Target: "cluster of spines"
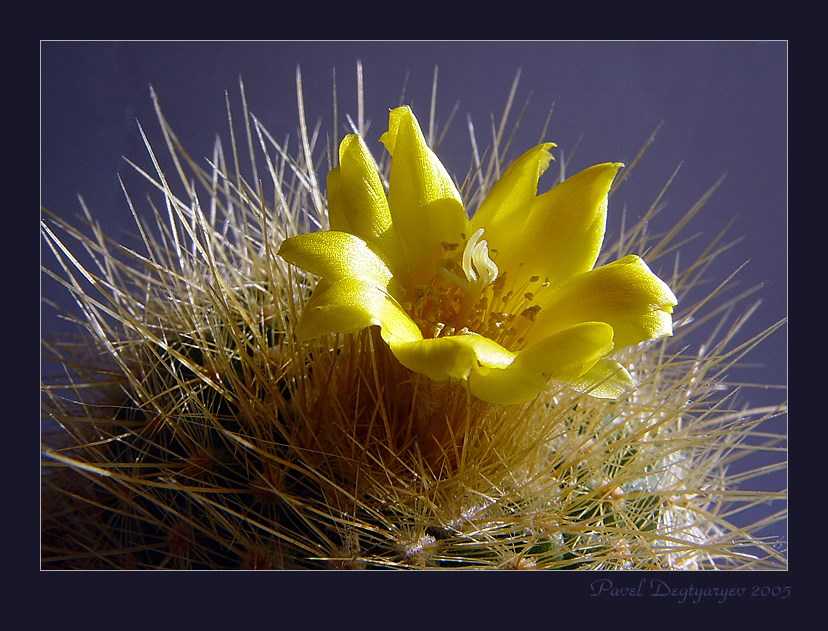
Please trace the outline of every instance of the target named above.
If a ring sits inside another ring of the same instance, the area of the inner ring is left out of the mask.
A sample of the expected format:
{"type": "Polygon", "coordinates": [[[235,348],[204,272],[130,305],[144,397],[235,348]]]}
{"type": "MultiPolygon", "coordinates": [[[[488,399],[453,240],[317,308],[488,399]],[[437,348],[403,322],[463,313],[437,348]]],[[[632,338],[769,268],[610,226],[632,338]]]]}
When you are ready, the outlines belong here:
{"type": "MultiPolygon", "coordinates": [[[[109,288],[114,325],[74,278],[94,274],[69,262],[67,286],[88,309],[89,323],[99,325],[98,347],[110,360],[85,371],[62,349],[59,359],[74,375],[69,384],[46,388],[48,413],[66,430],[62,441],[45,447],[47,470],[44,476],[43,567],[203,568],[344,567],[654,568],[780,565],[782,553],[758,539],[734,540],[735,529],[716,511],[733,497],[719,452],[736,449],[745,435],[780,410],[730,411],[717,373],[738,359],[726,353],[687,358],[675,350],[682,336],[628,351],[640,390],[616,404],[554,389],[532,404],[494,408],[471,399],[461,383],[432,383],[401,368],[372,330],[353,336],[326,336],[309,345],[298,344],[291,331],[314,281],[286,268],[274,254],[280,233],[301,224],[303,200],[318,197],[308,156],[291,159],[278,146],[283,165],[268,164],[278,182],[292,168],[297,176],[279,192],[284,224],[281,229],[247,184],[223,172],[210,174],[190,165],[238,238],[227,242],[225,230],[173,194],[161,174],[154,181],[178,213],[179,227],[160,224],[158,241],[146,237],[148,268],[125,264],[100,243],[66,226],[66,232],[100,255],[97,287],[109,288]],[[134,281],[149,278],[145,293],[133,296],[117,283],[119,273],[134,281]],[[224,243],[233,249],[232,256],[214,256],[224,243]]],[[[713,247],[674,282],[687,284],[716,257],[713,247]]],[[[55,253],[69,252],[61,240],[46,230],[55,253]]],[[[637,226],[623,236],[645,240],[637,226]]],[[[259,139],[270,137],[257,126],[259,139]]],[[[764,500],[783,499],[769,492],[764,500]]]]}

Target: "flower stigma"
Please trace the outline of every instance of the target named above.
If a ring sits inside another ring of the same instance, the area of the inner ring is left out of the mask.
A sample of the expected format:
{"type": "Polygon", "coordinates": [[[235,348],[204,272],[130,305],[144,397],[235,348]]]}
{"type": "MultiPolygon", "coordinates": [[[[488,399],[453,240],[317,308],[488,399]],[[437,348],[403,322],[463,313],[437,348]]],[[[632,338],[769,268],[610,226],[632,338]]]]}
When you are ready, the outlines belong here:
{"type": "Polygon", "coordinates": [[[482,288],[488,286],[497,278],[499,269],[489,256],[487,241],[481,239],[485,229],[479,228],[468,241],[464,249],[462,261],[463,270],[468,280],[477,287],[482,288]]]}

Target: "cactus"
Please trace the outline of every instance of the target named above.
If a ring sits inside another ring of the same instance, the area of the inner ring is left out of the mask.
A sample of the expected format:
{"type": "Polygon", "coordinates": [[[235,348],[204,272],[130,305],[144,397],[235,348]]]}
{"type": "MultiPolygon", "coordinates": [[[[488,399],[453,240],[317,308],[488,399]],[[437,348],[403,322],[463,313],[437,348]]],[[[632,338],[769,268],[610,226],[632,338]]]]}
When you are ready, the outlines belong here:
{"type": "MultiPolygon", "coordinates": [[[[42,488],[42,567],[92,569],[344,568],[742,569],[787,567],[783,544],[762,537],[762,530],[785,518],[785,492],[740,490],[739,483],[783,468],[784,436],[765,430],[767,422],[786,412],[786,405],[749,407],[725,375],[783,322],[742,342],[736,341],[754,307],[744,304],[749,292],[731,298],[729,278],[698,300],[686,300],[726,244],[719,234],[695,262],[680,268],[669,259],[678,232],[659,239],[646,232],[657,204],[604,251],[604,257],[648,249],[648,263],[659,265],[679,299],[673,336],[622,349],[619,360],[631,369],[637,388],[615,400],[595,398],[555,384],[529,403],[496,406],[473,397],[462,381],[433,381],[402,366],[373,328],[350,334],[330,334],[300,343],[293,331],[317,280],[276,255],[283,239],[327,224],[325,197],[318,173],[323,154],[300,114],[300,150],[292,155],[244,108],[254,172],[246,178],[238,172],[235,137],[231,156],[217,143],[209,169],[194,163],[177,141],[152,94],[173,168],[162,170],[155,148],[145,141],[157,171],[141,173],[158,196],[148,213],[134,211],[144,251],[128,250],[90,224],[84,232],[43,209],[42,235],[55,260],[44,272],[64,285],[80,309],[78,340],[44,341],[46,356],[64,369],[64,377],[43,383],[43,413],[57,428],[44,433],[42,488]],[[774,461],[734,474],[733,463],[760,451],[774,461]],[[740,523],[745,510],[761,504],[773,507],[747,525],[740,523]],[[709,338],[699,349],[687,340],[705,329],[709,338]]],[[[496,142],[461,191],[472,208],[493,184],[493,166],[507,160],[496,142]]],[[[685,226],[713,190],[675,224],[685,226]]]]}

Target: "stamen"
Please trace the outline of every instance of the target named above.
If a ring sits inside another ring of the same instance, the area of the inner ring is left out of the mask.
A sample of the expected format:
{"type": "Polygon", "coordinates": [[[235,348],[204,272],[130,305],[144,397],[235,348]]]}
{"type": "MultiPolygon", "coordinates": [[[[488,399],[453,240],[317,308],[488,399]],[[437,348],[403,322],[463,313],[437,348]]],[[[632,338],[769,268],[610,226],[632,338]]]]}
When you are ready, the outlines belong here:
{"type": "Polygon", "coordinates": [[[527,319],[531,322],[534,322],[537,316],[541,309],[541,305],[534,305],[524,309],[519,315],[527,319]]]}
{"type": "Polygon", "coordinates": [[[498,267],[490,257],[487,241],[481,239],[484,229],[479,229],[467,239],[460,254],[459,244],[442,242],[443,256],[437,266],[438,276],[433,279],[431,285],[417,286],[410,294],[412,314],[423,332],[436,338],[454,334],[464,326],[469,331],[475,331],[486,322],[488,310],[494,295],[505,276],[500,277],[498,267]]]}

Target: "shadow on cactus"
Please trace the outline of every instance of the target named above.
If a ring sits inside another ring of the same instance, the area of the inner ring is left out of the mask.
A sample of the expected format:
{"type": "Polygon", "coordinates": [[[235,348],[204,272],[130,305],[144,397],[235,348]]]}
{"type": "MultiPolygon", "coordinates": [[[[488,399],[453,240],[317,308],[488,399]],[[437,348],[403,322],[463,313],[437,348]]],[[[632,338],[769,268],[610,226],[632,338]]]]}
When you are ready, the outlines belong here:
{"type": "Polygon", "coordinates": [[[42,490],[42,568],[94,569],[334,568],[741,569],[787,567],[784,542],[763,538],[763,530],[785,519],[786,492],[762,486],[767,476],[784,468],[784,436],[765,429],[787,406],[752,408],[739,402],[740,391],[725,375],[781,323],[746,340],[738,335],[754,308],[725,281],[699,299],[690,298],[726,244],[720,234],[690,266],[677,266],[678,231],[702,208],[715,186],[664,237],[647,234],[660,200],[612,242],[603,242],[608,199],[634,165],[612,165],[566,178],[547,195],[537,195],[538,175],[550,165],[548,142],[523,155],[510,172],[502,136],[495,135],[485,161],[476,158],[463,186],[456,187],[408,108],[394,109],[384,142],[394,159],[383,158],[360,122],[336,153],[307,133],[298,77],[300,151],[293,155],[243,108],[253,172],[240,176],[235,138],[230,156],[218,142],[207,169],[190,159],[171,131],[153,93],[170,164],[166,168],[145,136],[155,172],[140,171],[162,202],[135,215],[142,248],[128,248],[100,232],[90,217],[86,232],[43,210],[42,235],[53,258],[43,272],[61,283],[80,307],[78,340],[43,342],[47,355],[67,376],[43,383],[43,411],[55,429],[44,432],[42,490]],[[556,229],[559,247],[540,254],[530,235],[556,229]],[[519,230],[502,210],[509,207],[535,218],[519,230]],[[733,463],[760,453],[764,463],[733,474],[733,463]],[[772,507],[745,525],[744,516],[757,505],[772,507]],[[706,342],[699,347],[688,340],[706,331],[706,342]],[[316,175],[331,172],[324,189],[316,175]]]}

